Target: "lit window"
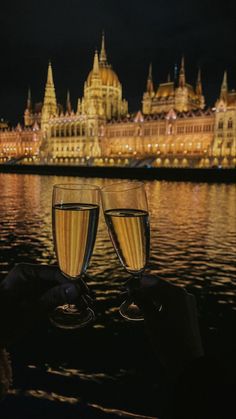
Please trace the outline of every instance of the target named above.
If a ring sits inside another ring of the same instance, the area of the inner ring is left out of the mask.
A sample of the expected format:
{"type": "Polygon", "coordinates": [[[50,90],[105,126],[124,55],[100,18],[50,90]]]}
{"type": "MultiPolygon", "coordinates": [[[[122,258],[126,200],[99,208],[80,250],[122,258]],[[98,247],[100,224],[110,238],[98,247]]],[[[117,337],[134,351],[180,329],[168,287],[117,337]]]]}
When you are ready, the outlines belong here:
{"type": "Polygon", "coordinates": [[[223,129],[223,122],[221,119],[218,124],[218,129],[223,129]]]}
{"type": "Polygon", "coordinates": [[[233,127],[233,122],[231,118],[228,120],[228,129],[232,129],[233,127]]]}

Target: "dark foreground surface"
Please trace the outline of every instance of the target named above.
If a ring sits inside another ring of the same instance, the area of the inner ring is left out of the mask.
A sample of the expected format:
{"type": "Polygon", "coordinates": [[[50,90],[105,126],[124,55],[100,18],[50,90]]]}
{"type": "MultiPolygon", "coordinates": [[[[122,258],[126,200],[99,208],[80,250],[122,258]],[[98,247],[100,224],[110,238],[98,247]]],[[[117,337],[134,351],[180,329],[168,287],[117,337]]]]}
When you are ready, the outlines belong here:
{"type": "Polygon", "coordinates": [[[0,172],[5,173],[37,174],[44,175],[74,176],[85,177],[115,178],[126,179],[144,179],[148,180],[155,179],[160,180],[183,181],[206,182],[228,182],[226,183],[236,182],[236,169],[218,168],[201,168],[197,169],[185,168],[160,168],[120,167],[112,167],[74,166],[38,165],[2,165],[0,167],[0,172]]]}
{"type": "MultiPolygon", "coordinates": [[[[116,326],[110,324],[109,328],[103,330],[90,327],[83,331],[67,333],[52,329],[49,325],[45,325],[20,342],[11,349],[14,377],[14,383],[12,391],[2,403],[0,407],[1,418],[8,419],[46,419],[59,418],[63,419],[92,418],[125,418],[132,417],[137,419],[141,416],[157,418],[161,402],[164,382],[165,378],[151,347],[143,328],[127,324],[116,326]]],[[[226,310],[223,314],[223,318],[215,320],[213,328],[211,317],[218,307],[213,300],[209,302],[207,313],[201,310],[201,329],[207,354],[220,362],[228,372],[229,378],[236,372],[235,357],[236,346],[233,336],[236,323],[236,318],[226,310]]],[[[101,316],[101,306],[97,305],[97,309],[101,316]]]]}

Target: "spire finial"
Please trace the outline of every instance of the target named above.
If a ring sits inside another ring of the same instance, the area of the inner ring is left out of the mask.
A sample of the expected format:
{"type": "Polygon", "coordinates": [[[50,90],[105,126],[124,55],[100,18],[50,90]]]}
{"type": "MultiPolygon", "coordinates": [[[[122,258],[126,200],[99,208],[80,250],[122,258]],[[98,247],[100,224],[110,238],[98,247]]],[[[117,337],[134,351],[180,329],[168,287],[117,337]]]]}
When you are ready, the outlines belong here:
{"type": "Polygon", "coordinates": [[[226,90],[228,89],[227,82],[227,72],[225,69],[224,74],[221,88],[222,90],[226,90]]]}
{"type": "Polygon", "coordinates": [[[106,66],[107,64],[107,57],[105,47],[105,35],[103,30],[102,34],[102,38],[101,49],[99,57],[99,61],[101,66],[106,66]]]}
{"type": "Polygon", "coordinates": [[[71,113],[72,108],[71,108],[70,93],[69,88],[67,91],[66,105],[66,109],[69,114],[71,113]]]}
{"type": "Polygon", "coordinates": [[[179,75],[179,87],[184,87],[186,82],[185,75],[185,62],[184,55],[183,57],[182,55],[181,64],[179,75]]]}
{"type": "Polygon", "coordinates": [[[227,100],[228,89],[227,76],[227,72],[225,69],[222,83],[221,88],[220,98],[224,100],[227,100]]]}
{"type": "Polygon", "coordinates": [[[57,104],[55,91],[53,79],[52,68],[50,60],[48,66],[47,80],[45,90],[44,100],[43,104],[41,120],[41,126],[43,132],[44,130],[50,117],[56,115],[57,113],[57,104]]]}
{"type": "Polygon", "coordinates": [[[95,52],[93,66],[93,72],[95,73],[99,73],[99,64],[98,55],[98,51],[96,50],[95,52]]]}
{"type": "Polygon", "coordinates": [[[148,77],[151,81],[152,79],[152,63],[149,64],[149,70],[148,77]]]}
{"type": "Polygon", "coordinates": [[[151,64],[150,62],[149,67],[147,82],[147,92],[150,94],[152,94],[154,90],[153,87],[152,71],[152,62],[151,64]]]}
{"type": "Polygon", "coordinates": [[[49,59],[48,69],[47,80],[47,84],[49,84],[53,85],[53,81],[52,70],[51,62],[49,59]]]}
{"type": "Polygon", "coordinates": [[[27,109],[30,110],[32,109],[31,93],[31,91],[30,86],[28,89],[27,104],[27,109]]]}
{"type": "Polygon", "coordinates": [[[196,93],[198,96],[202,96],[202,89],[201,74],[201,70],[199,67],[197,75],[196,88],[196,93]]]}

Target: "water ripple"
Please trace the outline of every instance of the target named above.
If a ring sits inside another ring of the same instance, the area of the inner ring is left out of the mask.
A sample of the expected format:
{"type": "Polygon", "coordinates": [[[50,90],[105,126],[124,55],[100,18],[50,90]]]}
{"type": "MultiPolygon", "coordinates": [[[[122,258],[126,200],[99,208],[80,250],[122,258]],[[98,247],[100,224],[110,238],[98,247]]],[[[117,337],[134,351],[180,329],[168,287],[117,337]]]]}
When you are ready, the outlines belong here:
{"type": "MultiPolygon", "coordinates": [[[[179,183],[160,181],[153,181],[146,184],[150,209],[151,231],[151,249],[149,265],[147,271],[157,276],[185,287],[196,295],[200,314],[204,318],[210,331],[222,326],[222,319],[226,318],[223,329],[231,328],[229,320],[236,309],[236,185],[179,183]]],[[[76,351],[74,358],[75,368],[56,368],[51,366],[48,370],[48,374],[71,376],[77,375],[86,382],[92,381],[97,383],[121,379],[128,376],[131,364],[135,371],[146,348],[144,343],[142,347],[142,356],[138,349],[140,345],[140,329],[130,328],[120,316],[118,310],[121,301],[120,290],[129,277],[120,264],[111,244],[103,218],[101,216],[95,248],[88,271],[88,283],[97,296],[96,309],[97,317],[96,324],[92,327],[96,350],[85,342],[90,342],[91,328],[85,336],[78,343],[80,357],[76,351]],[[91,361],[107,363],[112,352],[115,358],[110,361],[110,373],[99,371],[89,372],[91,361]],[[89,355],[87,369],[82,369],[78,366],[89,355]],[[119,364],[125,365],[124,372],[120,371],[119,364]],[[112,339],[114,346],[110,349],[112,339]],[[101,342],[105,342],[100,349],[101,342]],[[99,357],[97,354],[100,347],[99,357]]],[[[56,261],[52,242],[51,219],[51,196],[53,184],[61,182],[61,178],[42,176],[0,174],[1,199],[0,204],[0,275],[2,279],[16,262],[25,262],[50,264],[56,261]]],[[[55,347],[52,356],[53,362],[61,345],[64,357],[67,352],[69,359],[74,346],[73,335],[68,346],[61,344],[54,343],[55,336],[50,345],[55,347]]],[[[80,179],[80,181],[102,185],[115,181],[106,179],[80,179]]],[[[35,397],[48,397],[44,387],[41,393],[29,393],[35,397]]],[[[138,382],[132,380],[132,387],[136,386],[142,391],[143,378],[138,382]]],[[[74,178],[64,178],[63,182],[75,182],[74,178]]],[[[133,406],[137,406],[138,398],[133,401],[133,406]]],[[[38,357],[43,356],[43,350],[38,357]]]]}

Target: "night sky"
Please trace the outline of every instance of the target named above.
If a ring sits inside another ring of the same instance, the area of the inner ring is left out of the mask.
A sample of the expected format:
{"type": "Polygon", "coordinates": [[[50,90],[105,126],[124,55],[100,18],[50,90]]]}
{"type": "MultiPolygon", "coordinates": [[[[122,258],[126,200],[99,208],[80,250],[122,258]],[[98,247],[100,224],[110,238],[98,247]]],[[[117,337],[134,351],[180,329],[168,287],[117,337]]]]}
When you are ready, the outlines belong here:
{"type": "Polygon", "coordinates": [[[149,62],[153,62],[153,76],[155,84],[166,81],[168,72],[173,75],[174,63],[179,64],[182,55],[185,55],[187,81],[195,84],[198,66],[202,67],[202,76],[204,92],[208,105],[213,105],[218,95],[223,75],[224,69],[228,70],[229,87],[236,90],[236,0],[226,0],[219,2],[212,0],[87,0],[26,0],[10,1],[1,0],[0,19],[1,63],[0,71],[1,77],[0,116],[14,124],[22,118],[26,103],[28,85],[31,86],[33,102],[40,102],[43,98],[48,62],[51,58],[58,102],[64,104],[68,87],[71,92],[72,106],[76,108],[77,98],[82,96],[84,82],[91,68],[95,49],[100,49],[102,31],[105,31],[108,59],[117,73],[122,84],[124,97],[128,100],[130,111],[138,110],[141,106],[141,98],[145,88],[149,62]]]}

